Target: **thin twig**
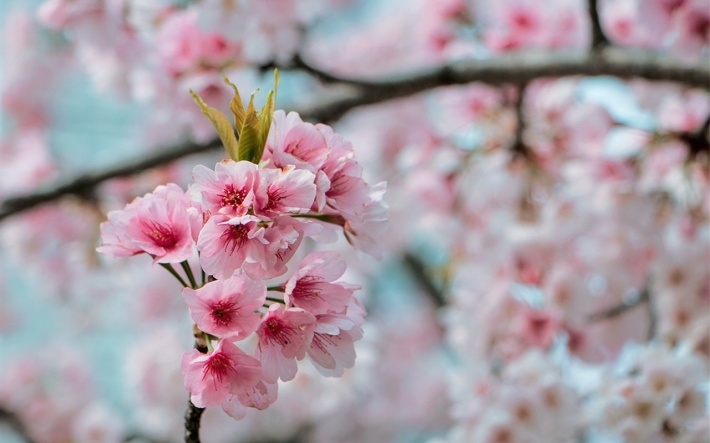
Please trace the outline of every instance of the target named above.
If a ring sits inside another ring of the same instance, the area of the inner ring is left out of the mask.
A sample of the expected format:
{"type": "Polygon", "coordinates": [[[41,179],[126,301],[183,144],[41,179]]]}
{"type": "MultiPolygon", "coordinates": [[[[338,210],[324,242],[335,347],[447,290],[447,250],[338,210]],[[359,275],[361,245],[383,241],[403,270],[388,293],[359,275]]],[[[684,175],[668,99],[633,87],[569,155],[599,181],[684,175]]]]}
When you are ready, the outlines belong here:
{"type": "Polygon", "coordinates": [[[588,322],[595,322],[612,319],[620,316],[642,304],[650,301],[650,292],[646,287],[638,296],[638,297],[629,303],[623,303],[618,305],[590,315],[588,317],[588,322]]]}
{"type": "Polygon", "coordinates": [[[524,107],[524,98],[527,84],[523,83],[517,87],[514,107],[516,118],[516,127],[513,141],[511,149],[514,154],[526,157],[531,153],[524,141],[525,124],[524,107]]]}
{"type": "Polygon", "coordinates": [[[654,339],[657,333],[658,317],[657,311],[649,290],[645,290],[646,299],[649,318],[649,322],[647,334],[647,340],[650,341],[654,339]]]}
{"type": "Polygon", "coordinates": [[[597,0],[588,0],[587,4],[588,6],[588,16],[590,21],[591,39],[591,47],[593,51],[599,50],[609,45],[610,43],[601,26],[601,22],[599,14],[599,6],[597,0]]]}
{"type": "Polygon", "coordinates": [[[446,298],[443,292],[430,277],[425,264],[414,254],[410,252],[403,253],[403,261],[418,284],[421,286],[425,293],[436,306],[438,308],[442,307],[446,305],[446,298]]]}
{"type": "MultiPolygon", "coordinates": [[[[351,92],[341,92],[340,96],[324,98],[309,106],[304,106],[297,110],[305,120],[329,122],[336,120],[355,107],[374,104],[419,93],[440,86],[465,84],[479,82],[496,85],[525,83],[538,78],[551,77],[608,75],[623,78],[640,77],[648,80],[673,81],[687,86],[710,89],[710,68],[701,64],[695,66],[683,65],[674,59],[659,54],[638,52],[609,47],[594,56],[582,53],[537,53],[515,54],[487,60],[471,60],[459,61],[375,82],[341,78],[330,76],[339,82],[355,86],[351,92]]],[[[54,184],[49,188],[9,198],[0,204],[0,220],[69,195],[89,195],[100,183],[114,178],[131,176],[190,155],[219,149],[221,145],[217,139],[205,144],[186,144],[99,172],[86,174],[54,184]]]]}

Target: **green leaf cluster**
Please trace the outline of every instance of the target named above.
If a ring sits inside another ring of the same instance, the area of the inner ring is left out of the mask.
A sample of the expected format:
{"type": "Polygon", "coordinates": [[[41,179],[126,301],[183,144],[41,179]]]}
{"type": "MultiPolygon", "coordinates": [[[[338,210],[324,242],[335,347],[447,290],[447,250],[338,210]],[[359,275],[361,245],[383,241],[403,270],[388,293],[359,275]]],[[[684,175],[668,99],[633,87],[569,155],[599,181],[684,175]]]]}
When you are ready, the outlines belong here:
{"type": "Polygon", "coordinates": [[[191,94],[205,116],[209,118],[216,130],[229,156],[235,161],[245,160],[258,164],[263,154],[275,108],[276,91],[279,83],[279,72],[274,70],[274,89],[269,92],[265,103],[261,110],[257,112],[254,105],[254,98],[257,91],[252,93],[248,104],[245,108],[238,88],[225,77],[222,78],[226,84],[232,87],[234,94],[229,106],[234,120],[234,125],[224,113],[208,105],[195,93],[191,90],[191,94]]]}

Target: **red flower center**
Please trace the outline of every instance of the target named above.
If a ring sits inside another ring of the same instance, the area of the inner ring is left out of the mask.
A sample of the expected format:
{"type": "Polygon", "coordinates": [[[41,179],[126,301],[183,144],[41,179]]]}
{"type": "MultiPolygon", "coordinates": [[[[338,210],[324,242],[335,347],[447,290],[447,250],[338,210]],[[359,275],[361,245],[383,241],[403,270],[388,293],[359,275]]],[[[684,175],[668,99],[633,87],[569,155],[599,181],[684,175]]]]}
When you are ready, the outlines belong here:
{"type": "Polygon", "coordinates": [[[235,250],[240,249],[248,240],[248,235],[249,231],[246,225],[230,225],[224,232],[221,237],[224,242],[225,248],[225,253],[231,247],[229,254],[233,254],[235,250]]]}
{"type": "Polygon", "coordinates": [[[238,312],[238,308],[235,302],[231,301],[222,300],[215,303],[212,307],[212,312],[211,312],[213,321],[220,326],[225,327],[229,326],[233,321],[234,315],[238,312]]]}
{"type": "Polygon", "coordinates": [[[142,232],[147,236],[158,246],[169,249],[175,246],[178,241],[177,237],[171,226],[162,225],[155,222],[150,222],[148,223],[144,223],[142,232]]]}
{"type": "Polygon", "coordinates": [[[236,209],[238,207],[242,205],[247,196],[247,192],[243,190],[236,190],[233,185],[225,185],[223,192],[220,196],[221,198],[221,206],[226,207],[230,206],[236,209]]]}
{"type": "Polygon", "coordinates": [[[236,370],[234,366],[234,363],[226,354],[219,352],[212,355],[205,363],[203,370],[203,380],[209,374],[211,374],[215,382],[215,389],[217,383],[222,383],[224,378],[231,372],[236,373],[236,370]]]}

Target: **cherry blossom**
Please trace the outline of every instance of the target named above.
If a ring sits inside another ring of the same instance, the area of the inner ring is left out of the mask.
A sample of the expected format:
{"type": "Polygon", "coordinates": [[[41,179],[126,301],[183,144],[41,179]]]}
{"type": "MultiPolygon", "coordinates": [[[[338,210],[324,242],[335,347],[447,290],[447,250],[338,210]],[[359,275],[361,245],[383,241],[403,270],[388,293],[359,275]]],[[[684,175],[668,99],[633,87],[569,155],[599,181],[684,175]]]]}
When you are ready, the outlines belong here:
{"type": "Polygon", "coordinates": [[[235,162],[228,159],[216,164],[214,171],[199,164],[193,171],[194,183],[190,189],[200,200],[205,211],[215,214],[219,213],[235,217],[245,216],[253,203],[255,190],[259,179],[259,173],[256,165],[247,161],[235,162]]]}
{"type": "Polygon", "coordinates": [[[196,291],[186,287],[183,291],[183,296],[190,310],[190,314],[198,327],[203,331],[222,338],[242,339],[254,332],[259,324],[260,317],[256,312],[265,301],[266,289],[263,283],[241,275],[235,275],[227,279],[211,282],[196,291]]]}
{"type": "Polygon", "coordinates": [[[313,337],[313,329],[315,317],[310,313],[298,308],[285,308],[279,304],[272,304],[256,332],[259,339],[259,344],[257,350],[257,355],[261,362],[264,382],[273,383],[278,379],[288,381],[294,378],[297,370],[296,360],[300,360],[304,358],[313,337]]]}
{"type": "Polygon", "coordinates": [[[153,192],[137,198],[123,210],[110,212],[108,221],[101,225],[103,242],[98,251],[114,257],[122,257],[144,253],[151,255],[156,263],[177,263],[193,257],[195,243],[201,224],[201,216],[196,207],[192,205],[181,188],[174,184],[157,187],[153,192]]]}
{"type": "Polygon", "coordinates": [[[185,386],[191,396],[191,401],[198,407],[204,407],[220,405],[231,417],[242,418],[245,411],[237,397],[244,394],[256,386],[261,378],[261,370],[259,361],[245,353],[228,340],[220,340],[212,353],[204,354],[196,350],[186,353],[182,359],[182,368],[185,375],[185,386]]]}
{"type": "Polygon", "coordinates": [[[261,171],[259,176],[260,180],[255,192],[254,213],[261,217],[274,218],[284,214],[307,212],[312,206],[316,193],[315,176],[308,170],[295,170],[295,165],[290,165],[282,169],[265,169],[261,171]]]}
{"type": "Polygon", "coordinates": [[[346,268],[346,263],[334,252],[316,252],[308,255],[302,260],[296,273],[286,282],[284,298],[286,303],[305,310],[315,315],[331,313],[342,313],[350,302],[354,291],[360,287],[334,281],[342,276],[346,268]]]}

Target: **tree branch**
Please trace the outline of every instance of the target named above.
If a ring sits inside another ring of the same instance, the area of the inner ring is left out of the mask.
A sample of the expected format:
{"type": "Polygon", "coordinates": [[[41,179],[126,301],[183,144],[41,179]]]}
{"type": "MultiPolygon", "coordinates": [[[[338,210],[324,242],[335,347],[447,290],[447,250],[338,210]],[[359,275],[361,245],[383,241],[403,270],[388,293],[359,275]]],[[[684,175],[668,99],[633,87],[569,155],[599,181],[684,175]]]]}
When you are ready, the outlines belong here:
{"type": "Polygon", "coordinates": [[[222,146],[218,139],[203,145],[186,144],[159,152],[145,157],[136,161],[132,161],[94,173],[86,173],[59,183],[54,184],[54,187],[28,194],[9,198],[0,204],[0,220],[10,216],[58,199],[62,197],[71,195],[83,197],[91,194],[97,186],[106,181],[114,178],[132,176],[158,166],[164,165],[189,155],[215,150],[222,146]]]}
{"type": "Polygon", "coordinates": [[[328,83],[341,83],[361,88],[368,92],[378,93],[378,97],[370,97],[368,104],[409,95],[440,86],[479,82],[495,85],[527,83],[538,78],[576,76],[611,76],[627,79],[636,77],[654,81],[672,81],[689,86],[710,90],[710,68],[705,64],[686,64],[681,61],[661,53],[636,49],[632,50],[610,46],[594,54],[576,51],[541,52],[537,51],[506,54],[490,59],[475,59],[461,60],[429,68],[422,69],[418,72],[393,75],[389,79],[374,81],[342,77],[324,72],[299,58],[299,67],[308,66],[306,71],[320,78],[326,78],[328,83]]]}
{"type": "MultiPolygon", "coordinates": [[[[625,50],[621,48],[607,47],[595,54],[577,53],[530,53],[506,55],[495,59],[458,61],[412,73],[398,75],[382,81],[369,81],[342,78],[328,74],[328,80],[354,86],[351,91],[342,91],[337,97],[330,96],[297,110],[305,120],[328,122],[336,120],[353,108],[408,96],[441,86],[466,84],[474,82],[483,82],[491,85],[522,84],[538,78],[574,76],[597,76],[604,75],[626,78],[638,77],[654,81],[672,81],[688,86],[710,90],[710,68],[704,65],[685,65],[664,55],[625,50]]],[[[86,174],[54,184],[49,188],[9,198],[0,204],[0,220],[68,195],[89,196],[100,183],[113,178],[130,176],[193,154],[217,149],[221,145],[217,139],[203,145],[187,144],[165,150],[147,157],[96,173],[86,174]]]]}
{"type": "Polygon", "coordinates": [[[598,0],[588,0],[587,4],[588,6],[588,16],[590,21],[591,33],[591,47],[593,51],[599,50],[609,45],[610,43],[602,28],[599,13],[598,0]]]}
{"type": "Polygon", "coordinates": [[[424,262],[411,252],[407,252],[403,254],[403,262],[410,271],[414,279],[418,283],[434,304],[438,308],[445,306],[447,302],[445,294],[431,278],[428,272],[427,267],[424,262]]]}
{"type": "Polygon", "coordinates": [[[28,443],[34,443],[34,440],[30,436],[23,422],[11,411],[0,406],[0,422],[5,422],[9,427],[15,431],[18,436],[22,438],[28,443]]]}
{"type": "Polygon", "coordinates": [[[517,87],[514,107],[516,118],[516,126],[513,143],[512,144],[511,149],[514,154],[526,157],[530,155],[530,151],[524,141],[525,124],[524,107],[524,98],[526,91],[527,83],[522,83],[517,87]]]}
{"type": "Polygon", "coordinates": [[[188,406],[185,413],[185,443],[200,443],[199,430],[201,417],[205,409],[196,407],[189,399],[188,406]]]}
{"type": "Polygon", "coordinates": [[[636,299],[629,303],[623,303],[605,310],[589,315],[587,320],[590,322],[595,322],[612,319],[620,316],[640,305],[644,303],[650,303],[650,291],[646,288],[640,293],[636,299]]]}

